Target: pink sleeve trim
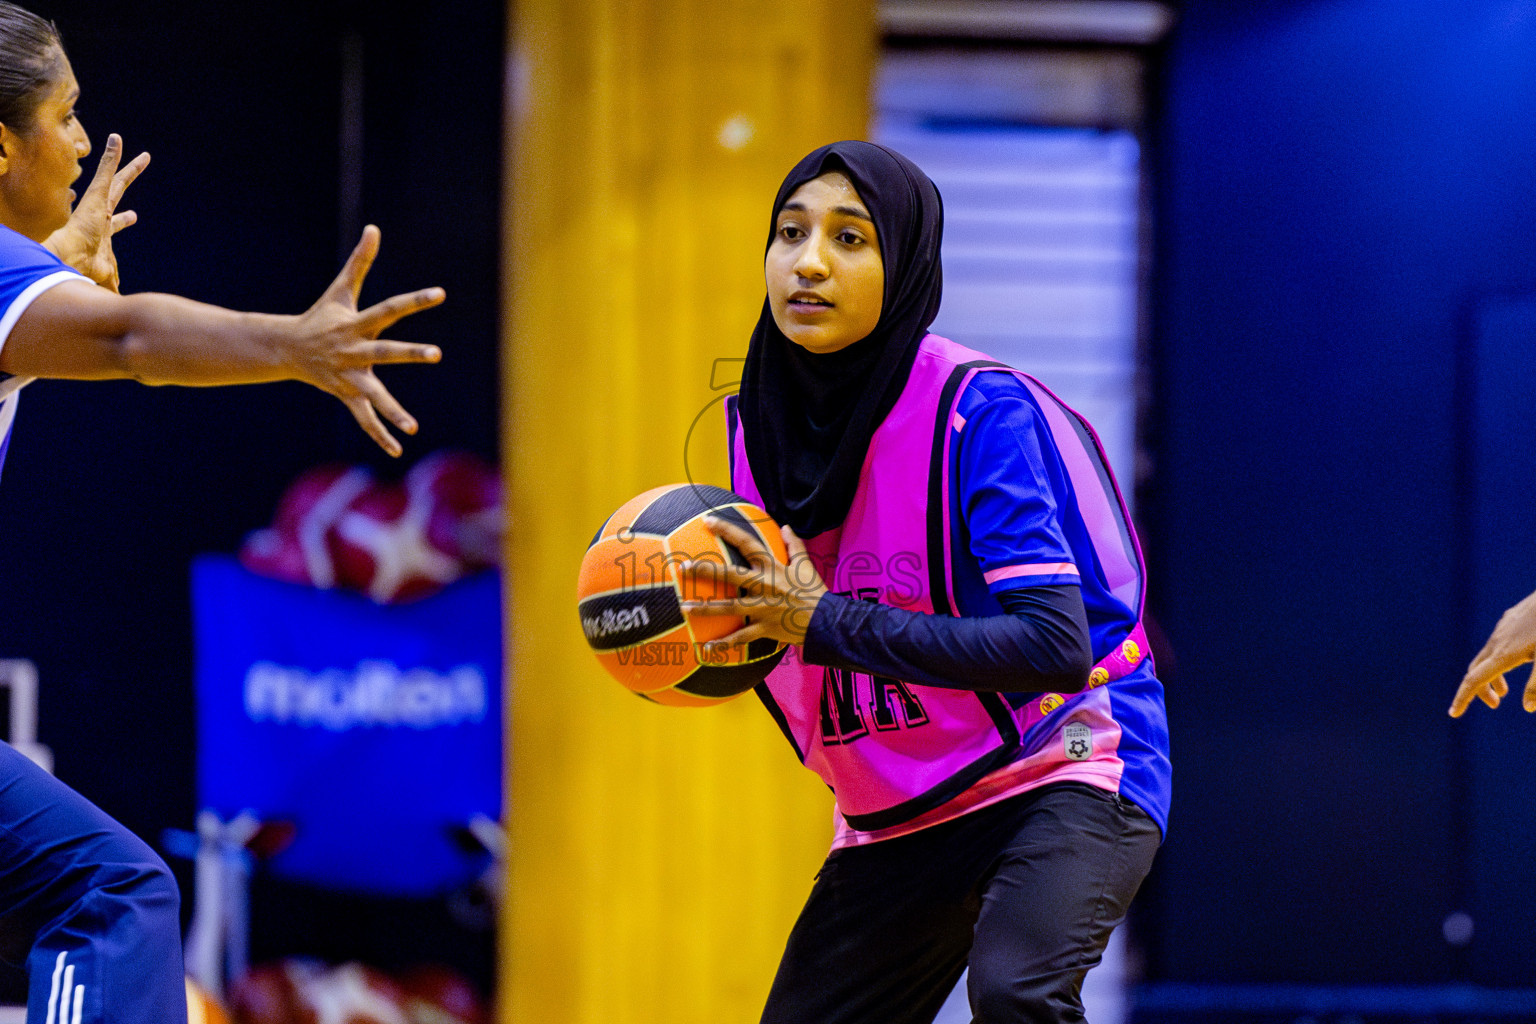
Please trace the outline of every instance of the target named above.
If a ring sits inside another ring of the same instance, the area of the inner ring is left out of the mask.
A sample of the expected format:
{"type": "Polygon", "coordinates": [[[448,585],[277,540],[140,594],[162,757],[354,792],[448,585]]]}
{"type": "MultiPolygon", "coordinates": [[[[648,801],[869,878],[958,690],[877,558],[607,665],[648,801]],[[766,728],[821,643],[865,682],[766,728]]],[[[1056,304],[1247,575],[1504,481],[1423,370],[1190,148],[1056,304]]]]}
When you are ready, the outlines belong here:
{"type": "Polygon", "coordinates": [[[1008,579],[1030,576],[1055,575],[1080,575],[1075,563],[1061,562],[1059,563],[1040,563],[1008,566],[984,572],[984,579],[989,584],[1008,579]]]}

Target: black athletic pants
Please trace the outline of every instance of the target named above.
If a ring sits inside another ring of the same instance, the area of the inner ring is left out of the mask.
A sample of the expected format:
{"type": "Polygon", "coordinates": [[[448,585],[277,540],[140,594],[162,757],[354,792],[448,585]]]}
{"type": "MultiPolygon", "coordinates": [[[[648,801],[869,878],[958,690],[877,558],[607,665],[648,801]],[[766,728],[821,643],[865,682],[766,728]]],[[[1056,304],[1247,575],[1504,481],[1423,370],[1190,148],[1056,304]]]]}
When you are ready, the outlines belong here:
{"type": "Polygon", "coordinates": [[[975,1024],[1083,1022],[1080,989],[1149,869],[1160,840],[1159,828],[1143,811],[1116,795],[1073,782],[1033,790],[960,818],[901,837],[834,851],[824,864],[788,941],[762,1018],[763,1024],[930,1024],[968,963],[970,1003],[975,1024]]]}

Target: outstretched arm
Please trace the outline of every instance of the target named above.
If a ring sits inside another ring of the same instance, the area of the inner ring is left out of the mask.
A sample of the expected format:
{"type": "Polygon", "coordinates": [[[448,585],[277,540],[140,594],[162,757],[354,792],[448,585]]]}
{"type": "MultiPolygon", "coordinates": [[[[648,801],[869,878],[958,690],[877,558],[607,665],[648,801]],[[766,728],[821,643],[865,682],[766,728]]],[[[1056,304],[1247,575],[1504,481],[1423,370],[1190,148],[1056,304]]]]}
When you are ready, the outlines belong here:
{"type": "MultiPolygon", "coordinates": [[[[1480,699],[1491,708],[1496,708],[1509,689],[1503,673],[1536,658],[1536,592],[1504,612],[1488,641],[1473,660],[1453,699],[1448,713],[1453,717],[1460,717],[1475,699],[1480,699]]],[[[1536,711],[1536,669],[1525,689],[1522,702],[1526,711],[1536,711]]]]}
{"type": "Polygon", "coordinates": [[[147,293],[124,296],[81,282],[62,282],[39,295],[20,317],[0,351],[0,372],[20,376],[83,379],[133,378],[145,383],[207,386],[295,379],[319,388],[341,399],[367,433],[389,454],[400,455],[401,446],[380,421],[380,413],[403,432],[414,433],[418,425],[373,374],[375,364],[437,362],[441,352],[434,346],[378,340],[379,334],[407,315],[438,305],[445,297],[438,287],[397,295],[359,312],[356,298],[379,247],[379,230],[370,225],[336,280],[310,309],[297,317],[243,313],[164,294],[147,293]]]}

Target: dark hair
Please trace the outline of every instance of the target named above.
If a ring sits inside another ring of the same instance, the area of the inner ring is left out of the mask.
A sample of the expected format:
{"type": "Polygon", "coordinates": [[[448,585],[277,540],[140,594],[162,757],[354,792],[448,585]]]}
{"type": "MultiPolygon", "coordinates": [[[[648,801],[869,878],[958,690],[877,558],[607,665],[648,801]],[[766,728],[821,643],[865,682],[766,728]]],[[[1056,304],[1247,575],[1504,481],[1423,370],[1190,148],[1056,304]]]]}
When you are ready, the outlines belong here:
{"type": "Polygon", "coordinates": [[[54,24],[18,6],[0,0],[0,123],[16,132],[27,133],[33,128],[38,105],[48,90],[57,80],[62,69],[63,51],[60,35],[54,24]]]}

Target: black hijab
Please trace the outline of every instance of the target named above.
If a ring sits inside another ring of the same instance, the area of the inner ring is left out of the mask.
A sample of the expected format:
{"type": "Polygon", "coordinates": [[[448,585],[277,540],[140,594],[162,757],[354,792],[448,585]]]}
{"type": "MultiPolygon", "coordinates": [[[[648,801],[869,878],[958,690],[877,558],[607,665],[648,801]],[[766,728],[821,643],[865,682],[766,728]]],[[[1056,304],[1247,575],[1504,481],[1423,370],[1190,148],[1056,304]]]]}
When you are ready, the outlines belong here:
{"type": "Polygon", "coordinates": [[[850,509],[871,437],[894,405],[906,383],[922,337],[938,312],[942,289],[940,250],[943,219],[939,190],[913,162],[888,148],[861,141],[842,141],[819,148],[800,161],[785,178],[774,201],[768,238],[771,247],[779,212],[797,189],[826,172],[840,171],[848,177],[874,220],[884,267],[884,295],[880,317],[874,330],[865,338],[837,352],[816,355],[788,340],[778,327],[766,300],[751,339],[738,400],[747,458],[768,513],[806,538],[840,525],[850,509]]]}

